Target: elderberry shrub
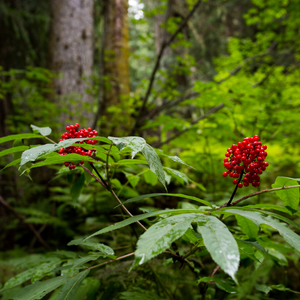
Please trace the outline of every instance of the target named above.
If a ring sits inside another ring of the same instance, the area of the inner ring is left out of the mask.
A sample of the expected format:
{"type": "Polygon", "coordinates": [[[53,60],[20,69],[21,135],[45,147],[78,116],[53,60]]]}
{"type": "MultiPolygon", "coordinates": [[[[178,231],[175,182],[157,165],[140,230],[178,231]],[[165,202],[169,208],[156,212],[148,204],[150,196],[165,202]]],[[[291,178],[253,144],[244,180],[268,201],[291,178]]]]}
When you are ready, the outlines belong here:
{"type": "MultiPolygon", "coordinates": [[[[77,123],[73,125],[66,126],[66,132],[61,135],[61,139],[58,141],[61,141],[74,138],[90,138],[95,137],[98,133],[97,131],[90,128],[78,130],[80,125],[77,123]]],[[[96,152],[96,150],[87,150],[82,147],[70,146],[71,147],[62,148],[57,152],[61,155],[66,155],[71,153],[75,153],[84,156],[90,156],[96,152]]],[[[99,141],[93,140],[87,140],[83,141],[75,142],[77,143],[84,144],[82,143],[94,145],[99,141]]],[[[71,170],[76,168],[75,164],[71,162],[66,162],[63,164],[71,170]]],[[[84,161],[79,162],[82,164],[83,162],[84,161]]]]}
{"type": "Polygon", "coordinates": [[[250,182],[254,188],[260,186],[260,179],[259,175],[269,166],[268,162],[264,162],[267,156],[267,151],[266,153],[267,146],[262,144],[259,140],[258,134],[253,136],[249,138],[247,137],[243,139],[243,142],[238,142],[238,144],[233,144],[230,149],[229,147],[225,153],[224,166],[228,171],[223,173],[223,177],[229,176],[234,178],[233,183],[234,185],[238,184],[238,187],[241,188],[244,186],[249,186],[250,182]]]}

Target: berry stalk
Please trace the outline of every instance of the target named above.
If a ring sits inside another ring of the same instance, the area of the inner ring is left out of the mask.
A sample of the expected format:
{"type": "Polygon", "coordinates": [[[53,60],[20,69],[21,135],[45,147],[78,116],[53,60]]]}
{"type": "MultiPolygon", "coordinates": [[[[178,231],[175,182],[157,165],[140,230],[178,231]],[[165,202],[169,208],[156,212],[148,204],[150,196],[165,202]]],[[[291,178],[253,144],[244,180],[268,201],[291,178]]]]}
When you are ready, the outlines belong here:
{"type": "Polygon", "coordinates": [[[240,176],[238,180],[238,183],[237,183],[233,192],[230,199],[227,204],[227,206],[231,206],[230,205],[234,197],[238,187],[240,187],[239,185],[243,177],[244,173],[244,172],[242,169],[240,176]]]}

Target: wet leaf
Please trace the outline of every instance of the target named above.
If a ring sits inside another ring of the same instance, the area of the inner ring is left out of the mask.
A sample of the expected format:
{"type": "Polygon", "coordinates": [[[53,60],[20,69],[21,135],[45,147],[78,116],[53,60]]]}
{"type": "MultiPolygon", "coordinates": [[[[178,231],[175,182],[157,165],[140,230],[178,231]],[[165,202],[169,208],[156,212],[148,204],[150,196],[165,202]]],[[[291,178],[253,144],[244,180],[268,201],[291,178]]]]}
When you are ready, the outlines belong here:
{"type": "Polygon", "coordinates": [[[141,235],[138,241],[137,245],[137,249],[135,253],[135,260],[131,268],[133,268],[146,262],[159,254],[170,247],[173,241],[174,241],[181,237],[187,230],[197,215],[195,214],[180,214],[182,215],[174,216],[170,217],[158,222],[153,225],[145,232],[141,235]]]}
{"type": "Polygon", "coordinates": [[[240,258],[238,246],[234,238],[224,223],[223,223],[218,219],[215,216],[204,215],[199,217],[197,230],[203,236],[204,243],[212,258],[223,270],[226,273],[236,282],[235,275],[238,269],[240,258]]]}
{"type": "Polygon", "coordinates": [[[43,136],[47,136],[51,134],[52,130],[50,127],[38,127],[34,125],[31,125],[31,127],[34,132],[37,131],[43,136]]]}
{"type": "Polygon", "coordinates": [[[0,144],[8,141],[19,139],[24,139],[37,138],[41,138],[41,136],[37,134],[29,133],[26,133],[22,134],[11,135],[4,137],[0,138],[0,144]]]}

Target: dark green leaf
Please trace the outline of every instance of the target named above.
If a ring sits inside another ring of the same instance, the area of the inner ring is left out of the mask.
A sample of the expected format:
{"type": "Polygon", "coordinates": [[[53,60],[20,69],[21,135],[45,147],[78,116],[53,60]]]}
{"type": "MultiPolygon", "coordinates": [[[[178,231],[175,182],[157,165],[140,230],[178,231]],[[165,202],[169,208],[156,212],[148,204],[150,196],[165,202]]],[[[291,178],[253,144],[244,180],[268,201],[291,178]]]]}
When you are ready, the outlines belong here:
{"type": "Polygon", "coordinates": [[[162,193],[155,193],[151,194],[147,194],[135,197],[127,200],[122,203],[125,204],[136,202],[149,198],[161,196],[166,196],[183,198],[193,200],[200,203],[204,204],[204,205],[212,207],[212,206],[209,202],[198,198],[193,196],[190,196],[182,194],[178,194],[162,193]]]}
{"type": "Polygon", "coordinates": [[[231,285],[231,280],[226,279],[219,276],[213,276],[212,280],[214,281],[218,288],[219,288],[227,292],[228,293],[235,293],[237,292],[236,288],[231,285]]]}
{"type": "Polygon", "coordinates": [[[28,286],[27,286],[23,289],[16,295],[11,299],[15,300],[34,300],[43,298],[45,295],[57,288],[63,284],[68,280],[68,277],[64,276],[59,276],[61,277],[56,277],[45,281],[39,282],[34,283],[28,286]]]}
{"type": "Polygon", "coordinates": [[[75,202],[77,201],[79,197],[84,186],[85,181],[85,177],[84,173],[82,173],[76,182],[72,185],[71,190],[72,201],[75,202]]]}
{"type": "Polygon", "coordinates": [[[70,278],[64,285],[56,300],[73,300],[75,296],[78,289],[82,282],[89,273],[90,270],[86,270],[82,272],[73,277],[70,278]]]}
{"type": "Polygon", "coordinates": [[[235,274],[238,269],[240,258],[238,246],[234,238],[224,223],[223,223],[218,219],[215,216],[204,215],[199,217],[197,230],[202,235],[205,245],[207,249],[210,253],[212,258],[224,271],[226,273],[232,277],[232,279],[236,281],[235,274]]]}
{"type": "Polygon", "coordinates": [[[259,227],[252,221],[248,219],[241,216],[237,216],[236,214],[235,218],[236,217],[238,224],[241,228],[242,232],[246,234],[249,238],[253,238],[257,237],[259,229],[259,227]]]}

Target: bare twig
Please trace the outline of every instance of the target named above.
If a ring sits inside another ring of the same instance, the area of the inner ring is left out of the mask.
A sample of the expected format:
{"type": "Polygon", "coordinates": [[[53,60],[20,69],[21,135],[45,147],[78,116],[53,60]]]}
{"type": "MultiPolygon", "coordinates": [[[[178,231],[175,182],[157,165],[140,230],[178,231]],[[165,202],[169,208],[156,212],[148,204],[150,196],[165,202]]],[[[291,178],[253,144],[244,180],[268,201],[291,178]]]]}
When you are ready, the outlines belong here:
{"type": "Polygon", "coordinates": [[[211,109],[206,113],[198,118],[192,122],[191,121],[191,125],[183,130],[179,131],[169,138],[163,142],[160,142],[154,145],[154,147],[160,147],[165,144],[178,137],[184,133],[191,129],[192,126],[196,124],[201,120],[206,118],[210,115],[216,112],[224,107],[224,103],[221,103],[221,104],[211,109]]]}
{"type": "Polygon", "coordinates": [[[184,18],[174,34],[170,37],[168,41],[165,41],[162,45],[155,64],[154,68],[153,68],[148,87],[141,107],[134,126],[132,130],[132,135],[140,125],[140,120],[142,116],[144,111],[151,92],[152,88],[155,78],[155,76],[159,68],[162,57],[165,49],[173,42],[176,37],[182,30],[186,25],[188,21],[192,16],[195,12],[200,4],[201,4],[202,0],[198,0],[188,15],[184,18]]]}
{"type": "Polygon", "coordinates": [[[0,202],[9,210],[15,214],[15,216],[28,226],[35,236],[39,241],[47,250],[51,250],[51,249],[41,236],[40,234],[31,223],[27,223],[26,220],[26,218],[14,209],[9,203],[4,200],[2,196],[0,196],[0,202]]]}

